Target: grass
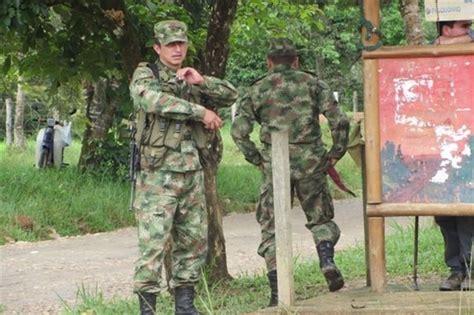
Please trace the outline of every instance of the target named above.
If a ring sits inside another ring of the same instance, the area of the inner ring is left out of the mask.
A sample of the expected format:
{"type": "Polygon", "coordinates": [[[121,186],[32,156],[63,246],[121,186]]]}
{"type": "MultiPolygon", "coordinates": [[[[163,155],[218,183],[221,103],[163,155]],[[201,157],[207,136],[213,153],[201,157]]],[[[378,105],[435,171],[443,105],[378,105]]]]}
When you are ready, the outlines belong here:
{"type": "MultiPolygon", "coordinates": [[[[196,305],[203,314],[237,314],[254,311],[265,307],[269,299],[269,289],[266,276],[262,273],[254,275],[243,275],[228,282],[210,286],[206,282],[204,276],[197,290],[196,305]]],[[[412,276],[413,226],[405,229],[400,228],[392,235],[386,238],[386,251],[388,279],[406,282],[412,276]]],[[[115,297],[111,300],[106,301],[100,291],[94,290],[88,292],[83,289],[79,291],[77,307],[66,306],[64,313],[69,315],[90,314],[138,314],[138,304],[135,297],[127,299],[115,297]]],[[[440,275],[444,275],[446,268],[443,262],[443,243],[441,234],[435,226],[426,226],[420,229],[419,248],[419,266],[418,270],[420,277],[424,279],[434,277],[437,281],[440,275]]],[[[296,258],[294,271],[295,279],[295,292],[297,300],[305,300],[327,292],[326,284],[319,270],[319,265],[317,260],[302,261],[296,258]]],[[[355,282],[359,287],[365,278],[365,256],[363,246],[359,245],[337,253],[336,260],[339,267],[343,272],[349,287],[355,282]]],[[[160,314],[173,314],[173,299],[167,292],[159,297],[157,308],[160,314]]]]}
{"type": "MultiPolygon", "coordinates": [[[[22,152],[0,146],[0,167],[2,171],[0,175],[0,206],[2,210],[0,214],[0,244],[13,240],[31,241],[51,238],[58,234],[64,236],[114,230],[118,228],[132,225],[134,220],[132,213],[127,210],[127,205],[129,196],[127,183],[115,181],[111,178],[99,178],[84,174],[80,174],[75,167],[70,166],[60,170],[54,169],[40,170],[33,168],[33,143],[29,143],[26,151],[22,152]]],[[[76,166],[80,148],[78,144],[74,144],[71,148],[67,148],[65,152],[65,161],[76,166]]]]}
{"type": "MultiPolygon", "coordinates": [[[[19,151],[0,144],[0,209],[0,245],[12,241],[33,241],[54,238],[58,235],[63,236],[109,231],[135,224],[132,212],[128,211],[130,188],[128,181],[118,181],[106,176],[98,177],[79,173],[76,167],[80,152],[80,145],[76,140],[72,146],[65,149],[65,162],[71,166],[58,170],[54,169],[40,170],[34,168],[34,142],[29,140],[26,151],[19,151]]],[[[218,193],[225,213],[252,211],[258,198],[261,179],[260,174],[256,167],[246,162],[230,137],[230,123],[227,123],[222,130],[224,149],[223,159],[219,168],[217,178],[218,193]]],[[[361,195],[360,171],[347,154],[336,166],[349,186],[361,195]]],[[[350,197],[345,193],[340,192],[333,187],[333,195],[337,199],[350,197]]],[[[325,128],[324,138],[330,142],[329,131],[325,128]]],[[[251,137],[258,142],[256,132],[251,137]]]]}

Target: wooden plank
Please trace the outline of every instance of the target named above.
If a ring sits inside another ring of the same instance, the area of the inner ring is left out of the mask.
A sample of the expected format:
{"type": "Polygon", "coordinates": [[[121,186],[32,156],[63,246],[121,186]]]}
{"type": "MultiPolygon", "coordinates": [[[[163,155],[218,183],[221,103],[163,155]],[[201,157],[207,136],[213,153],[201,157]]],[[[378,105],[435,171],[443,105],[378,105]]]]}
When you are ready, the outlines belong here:
{"type": "Polygon", "coordinates": [[[453,216],[474,216],[474,204],[462,203],[447,203],[445,204],[435,203],[384,203],[383,204],[373,205],[369,205],[367,209],[367,215],[370,217],[381,217],[404,216],[442,216],[446,215],[453,216]]]}
{"type": "Polygon", "coordinates": [[[402,47],[398,46],[385,46],[373,51],[364,51],[362,55],[365,60],[370,59],[399,58],[434,57],[465,55],[470,55],[474,54],[474,43],[467,43],[465,44],[439,45],[419,46],[406,46],[402,47]]]}
{"type": "Polygon", "coordinates": [[[385,251],[385,244],[384,217],[368,217],[369,246],[370,272],[371,287],[373,291],[378,293],[383,292],[386,284],[386,274],[385,251]]]}
{"type": "Polygon", "coordinates": [[[381,167],[380,160],[380,140],[379,111],[378,100],[379,96],[378,89],[378,64],[377,60],[364,60],[364,94],[365,138],[366,175],[367,187],[367,204],[382,203],[381,167]]]}
{"type": "Polygon", "coordinates": [[[293,265],[291,223],[289,217],[289,212],[291,208],[290,183],[290,178],[288,136],[288,131],[272,132],[272,167],[273,189],[275,224],[276,250],[278,285],[278,294],[279,306],[292,306],[294,303],[294,290],[293,265]]]}
{"type": "MultiPolygon", "coordinates": [[[[363,0],[364,15],[365,19],[371,23],[378,30],[380,26],[380,16],[379,12],[380,8],[380,0],[363,0]]],[[[362,29],[362,41],[365,46],[373,46],[378,43],[380,39],[376,33],[371,33],[369,39],[367,39],[367,30],[364,26],[362,29]]]]}

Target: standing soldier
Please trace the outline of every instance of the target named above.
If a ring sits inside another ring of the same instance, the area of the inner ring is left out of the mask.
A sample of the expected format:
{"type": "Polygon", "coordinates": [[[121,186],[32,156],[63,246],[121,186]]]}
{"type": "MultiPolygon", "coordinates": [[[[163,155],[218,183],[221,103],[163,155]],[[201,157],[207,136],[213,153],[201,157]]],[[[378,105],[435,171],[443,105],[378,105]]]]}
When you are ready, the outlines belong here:
{"type": "MultiPolygon", "coordinates": [[[[450,270],[450,275],[441,283],[439,288],[441,291],[470,290],[472,281],[474,266],[473,268],[472,253],[474,234],[474,217],[464,216],[436,216],[434,221],[439,225],[444,241],[444,259],[446,264],[450,270]]],[[[444,21],[438,22],[439,37],[435,40],[435,44],[457,44],[474,42],[474,33],[471,28],[472,20],[459,20],[457,21],[444,21]]]]}
{"type": "Polygon", "coordinates": [[[140,165],[136,186],[136,195],[133,205],[136,212],[140,256],[136,263],[134,279],[134,292],[138,294],[141,314],[155,314],[156,295],[160,290],[165,242],[172,237],[172,274],[171,285],[175,291],[175,314],[198,314],[193,302],[194,298],[194,287],[198,280],[207,253],[207,231],[206,204],[204,191],[203,164],[208,156],[207,147],[209,134],[223,125],[216,113],[204,106],[229,106],[237,99],[237,92],[230,83],[213,77],[203,76],[195,69],[189,67],[181,68],[188,49],[187,27],[183,22],[173,20],[160,22],[154,26],[155,40],[153,48],[160,58],[156,63],[140,63],[134,73],[130,85],[130,91],[136,114],[136,130],[135,139],[139,147],[140,165]]]}
{"type": "Polygon", "coordinates": [[[257,220],[261,226],[261,243],[258,249],[258,254],[265,259],[271,291],[270,307],[278,304],[273,197],[271,159],[271,131],[289,130],[291,185],[295,191],[307,218],[306,226],[312,233],[319,257],[321,270],[325,277],[330,291],[336,291],[344,286],[343,278],[334,261],[334,246],[340,237],[340,230],[333,220],[334,208],[326,177],[328,167],[334,164],[345,154],[348,142],[349,121],[347,117],[338,107],[327,84],[317,78],[314,74],[298,70],[299,61],[293,44],[287,39],[277,39],[272,41],[267,57],[268,74],[255,82],[238,102],[237,115],[232,126],[232,137],[247,161],[261,169],[263,174],[263,181],[256,211],[257,220]],[[319,118],[320,112],[327,118],[332,133],[333,147],[327,152],[321,137],[319,118]],[[257,148],[249,138],[255,122],[261,125],[260,134],[261,148],[257,148]]]}

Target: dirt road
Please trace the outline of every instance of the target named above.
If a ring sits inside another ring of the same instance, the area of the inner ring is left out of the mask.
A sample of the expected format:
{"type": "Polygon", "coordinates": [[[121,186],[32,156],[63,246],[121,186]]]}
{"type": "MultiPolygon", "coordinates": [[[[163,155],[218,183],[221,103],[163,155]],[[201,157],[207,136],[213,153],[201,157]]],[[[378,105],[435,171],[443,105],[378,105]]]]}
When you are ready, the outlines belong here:
{"type": "MultiPolygon", "coordinates": [[[[131,289],[133,265],[137,255],[136,229],[126,228],[114,232],[64,238],[56,240],[31,243],[19,242],[0,247],[0,270],[1,274],[0,289],[0,302],[4,309],[4,314],[56,314],[62,307],[63,301],[73,306],[79,288],[83,287],[89,290],[99,290],[107,299],[114,296],[127,297],[132,296],[131,289]]],[[[256,253],[260,238],[258,225],[253,213],[248,214],[231,215],[224,218],[224,230],[226,242],[228,267],[231,274],[263,272],[264,262],[256,253]]],[[[362,203],[358,198],[349,200],[336,202],[336,221],[343,232],[335,250],[341,250],[364,240],[363,226],[362,203]]],[[[291,213],[293,236],[294,255],[304,259],[311,259],[317,257],[311,236],[304,226],[305,220],[303,212],[298,208],[294,208],[291,213]]],[[[397,223],[406,224],[411,221],[407,219],[397,219],[397,223]]],[[[389,228],[394,219],[387,219],[389,228]]]]}

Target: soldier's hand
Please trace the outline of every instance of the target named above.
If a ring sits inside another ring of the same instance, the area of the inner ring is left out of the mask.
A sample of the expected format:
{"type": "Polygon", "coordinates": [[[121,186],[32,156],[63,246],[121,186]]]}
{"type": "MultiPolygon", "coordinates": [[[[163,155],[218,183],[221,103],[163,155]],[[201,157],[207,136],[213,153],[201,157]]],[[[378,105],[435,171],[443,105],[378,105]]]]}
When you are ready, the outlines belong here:
{"type": "Polygon", "coordinates": [[[219,129],[221,126],[222,128],[222,121],[220,117],[217,114],[210,110],[206,109],[202,122],[204,123],[206,129],[210,129],[212,130],[219,129]]]}
{"type": "Polygon", "coordinates": [[[189,67],[187,67],[177,70],[176,75],[178,79],[186,81],[189,84],[196,85],[200,85],[204,82],[204,78],[203,77],[198,71],[193,68],[189,67]]]}

